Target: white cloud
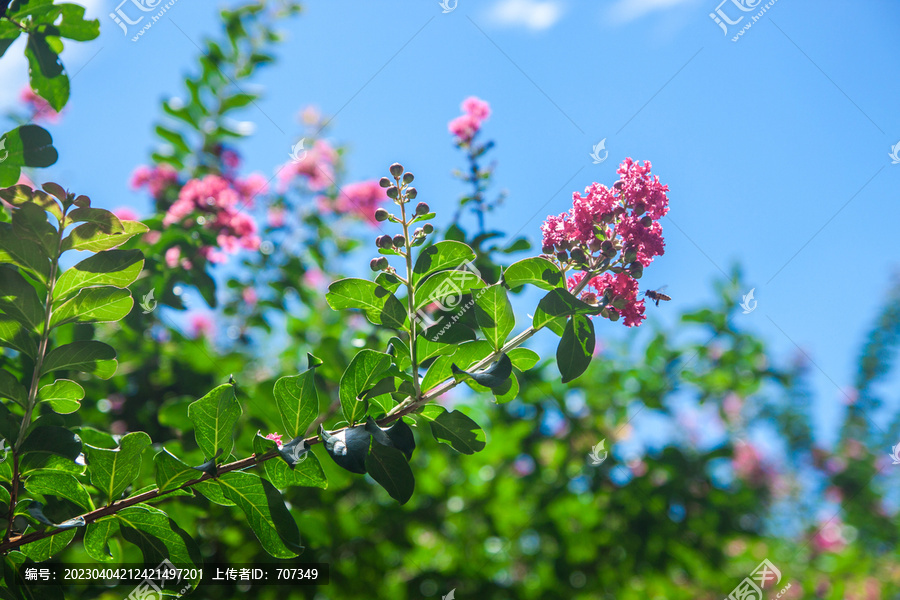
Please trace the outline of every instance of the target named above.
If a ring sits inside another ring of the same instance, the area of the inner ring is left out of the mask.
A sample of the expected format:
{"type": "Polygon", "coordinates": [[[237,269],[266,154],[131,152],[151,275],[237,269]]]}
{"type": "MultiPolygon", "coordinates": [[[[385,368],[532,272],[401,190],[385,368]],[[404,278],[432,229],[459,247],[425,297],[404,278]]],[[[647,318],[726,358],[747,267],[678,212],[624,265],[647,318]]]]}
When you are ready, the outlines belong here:
{"type": "Polygon", "coordinates": [[[534,31],[549,29],[559,20],[563,12],[563,4],[558,0],[500,0],[491,10],[489,15],[492,21],[500,25],[514,27],[525,27],[534,31]]]}
{"type": "Polygon", "coordinates": [[[610,15],[613,21],[620,23],[631,21],[644,16],[652,12],[660,10],[668,9],[685,4],[695,4],[698,0],[618,0],[610,10],[610,15]]]}

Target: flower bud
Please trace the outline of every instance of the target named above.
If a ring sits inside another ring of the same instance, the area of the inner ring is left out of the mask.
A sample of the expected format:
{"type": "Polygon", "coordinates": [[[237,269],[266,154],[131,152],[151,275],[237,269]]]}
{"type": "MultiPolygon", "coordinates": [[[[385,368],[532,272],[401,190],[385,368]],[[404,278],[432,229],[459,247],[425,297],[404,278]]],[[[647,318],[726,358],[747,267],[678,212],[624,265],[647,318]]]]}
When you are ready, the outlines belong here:
{"type": "Polygon", "coordinates": [[[626,306],[627,302],[626,298],[619,296],[617,296],[613,299],[612,306],[618,310],[622,309],[626,306]]]}
{"type": "Polygon", "coordinates": [[[392,242],[394,246],[400,248],[404,246],[406,241],[403,235],[401,234],[397,234],[399,235],[394,236],[392,242]]]}
{"type": "Polygon", "coordinates": [[[646,206],[644,202],[638,201],[634,206],[633,211],[634,215],[639,216],[643,214],[646,210],[646,206]]]}
{"type": "Polygon", "coordinates": [[[590,242],[589,247],[589,248],[591,252],[595,252],[601,249],[602,245],[601,241],[595,238],[595,239],[590,242]]]}
{"type": "Polygon", "coordinates": [[[565,251],[561,250],[561,251],[557,253],[556,258],[561,262],[566,262],[568,259],[568,255],[565,251]]]}
{"type": "Polygon", "coordinates": [[[627,263],[632,263],[636,260],[637,256],[637,252],[635,248],[627,248],[624,255],[624,261],[627,265],[627,263]]]}
{"type": "Polygon", "coordinates": [[[619,320],[619,314],[618,312],[614,310],[610,310],[609,313],[609,320],[615,322],[619,320]]]}
{"type": "Polygon", "coordinates": [[[608,241],[601,242],[601,251],[604,256],[611,258],[616,256],[617,252],[612,242],[608,241]]]}
{"type": "Polygon", "coordinates": [[[410,187],[406,190],[407,197],[411,200],[416,198],[417,196],[417,191],[415,187],[410,187]]]}
{"type": "Polygon", "coordinates": [[[619,190],[619,191],[623,189],[624,185],[623,181],[620,180],[615,182],[613,187],[617,190],[619,190]]]}
{"type": "Polygon", "coordinates": [[[382,270],[387,270],[390,266],[388,261],[386,257],[383,256],[379,258],[379,269],[382,270]]]}
{"type": "Polygon", "coordinates": [[[595,294],[591,292],[584,292],[581,298],[583,302],[590,304],[597,304],[597,298],[595,294]]]}
{"type": "Polygon", "coordinates": [[[634,279],[641,279],[643,272],[643,266],[640,262],[635,262],[630,265],[629,271],[631,275],[634,279]]]}
{"type": "Polygon", "coordinates": [[[375,217],[376,221],[382,222],[388,219],[389,215],[388,211],[383,208],[378,208],[375,212],[375,217]]]}
{"type": "Polygon", "coordinates": [[[399,191],[397,187],[392,185],[393,186],[388,187],[386,191],[386,195],[390,198],[393,199],[397,199],[399,195],[399,191]]]}
{"type": "Polygon", "coordinates": [[[389,170],[392,176],[396,178],[400,178],[404,170],[402,165],[398,163],[395,163],[390,166],[389,170]]]}
{"type": "Polygon", "coordinates": [[[379,185],[384,188],[386,188],[392,185],[391,181],[386,177],[382,177],[379,181],[379,185]]]}
{"type": "Polygon", "coordinates": [[[645,217],[642,217],[640,222],[644,227],[648,227],[648,228],[652,225],[652,221],[651,217],[647,216],[643,216],[645,217]]]}
{"type": "Polygon", "coordinates": [[[570,254],[572,259],[577,263],[582,263],[587,259],[582,249],[577,247],[572,250],[570,254]]]}
{"type": "Polygon", "coordinates": [[[610,313],[608,308],[604,307],[600,312],[600,315],[604,318],[609,318],[610,313]]]}
{"type": "Polygon", "coordinates": [[[553,253],[554,252],[554,248],[552,245],[542,246],[542,252],[545,254],[549,255],[553,253]]]}
{"type": "Polygon", "coordinates": [[[393,244],[390,235],[384,235],[377,238],[376,243],[380,248],[385,249],[389,249],[393,247],[393,244]]]}
{"type": "Polygon", "coordinates": [[[417,204],[415,211],[415,215],[418,216],[428,214],[429,210],[429,206],[425,202],[421,202],[417,204]]]}
{"type": "Polygon", "coordinates": [[[422,238],[426,235],[423,228],[417,228],[414,232],[413,236],[415,237],[413,238],[422,238]]]}
{"type": "Polygon", "coordinates": [[[374,272],[380,271],[380,260],[384,257],[375,257],[377,258],[372,258],[370,262],[370,269],[374,272]]]}
{"type": "Polygon", "coordinates": [[[402,180],[404,184],[408,184],[412,183],[414,179],[414,175],[409,172],[407,172],[403,174],[402,180]]]}
{"type": "Polygon", "coordinates": [[[434,226],[430,223],[426,223],[423,227],[424,233],[427,234],[431,234],[434,230],[434,226]]]}

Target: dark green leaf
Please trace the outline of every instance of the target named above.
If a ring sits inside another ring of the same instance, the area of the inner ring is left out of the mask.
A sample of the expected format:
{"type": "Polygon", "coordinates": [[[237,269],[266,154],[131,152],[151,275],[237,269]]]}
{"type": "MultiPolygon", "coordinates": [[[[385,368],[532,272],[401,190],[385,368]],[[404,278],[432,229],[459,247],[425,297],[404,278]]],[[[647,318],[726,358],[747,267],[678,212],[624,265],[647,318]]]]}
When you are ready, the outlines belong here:
{"type": "Polygon", "coordinates": [[[22,453],[46,453],[58,455],[73,462],[82,452],[82,443],[79,437],[65,427],[39,425],[28,434],[21,447],[22,453]]]}
{"type": "Polygon", "coordinates": [[[360,350],[353,359],[341,377],[339,395],[343,413],[346,420],[352,425],[359,421],[366,413],[366,400],[360,400],[364,393],[375,386],[392,364],[390,356],[370,349],[360,350]]]}
{"type": "Polygon", "coordinates": [[[477,373],[463,370],[454,364],[450,366],[453,374],[458,376],[463,375],[470,377],[479,384],[492,389],[497,388],[504,384],[509,378],[512,372],[512,365],[508,356],[504,353],[499,359],[486,369],[477,373]]]}
{"type": "Polygon", "coordinates": [[[556,288],[543,297],[539,303],[534,315],[533,326],[538,329],[546,325],[558,317],[567,317],[576,314],[594,314],[598,312],[597,307],[586,304],[564,289],[556,288]]]}
{"type": "Polygon", "coordinates": [[[414,284],[431,274],[446,269],[454,269],[469,261],[474,261],[476,256],[473,250],[466,244],[454,241],[440,241],[422,251],[416,261],[413,271],[412,281],[414,284]]]}
{"type": "Polygon", "coordinates": [[[119,288],[125,288],[135,281],[140,273],[144,263],[142,253],[137,250],[111,250],[98,253],[80,262],[63,273],[58,280],[54,288],[53,295],[55,300],[64,300],[83,288],[98,286],[113,286],[119,288]]]}
{"type": "Polygon", "coordinates": [[[377,424],[373,418],[369,417],[366,423],[366,429],[376,440],[379,444],[391,446],[399,450],[405,455],[407,460],[411,460],[413,452],[415,448],[415,440],[411,428],[404,422],[402,418],[397,420],[387,427],[382,427],[377,424]]]}
{"type": "Polygon", "coordinates": [[[58,5],[61,12],[62,20],[53,26],[59,36],[78,41],[88,41],[97,38],[99,34],[99,20],[84,20],[85,8],[76,4],[68,3],[58,5]]]}
{"type": "Polygon", "coordinates": [[[102,342],[91,340],[74,342],[55,348],[48,353],[43,364],[42,373],[46,373],[62,369],[75,370],[93,374],[103,379],[107,379],[115,373],[117,364],[115,358],[116,354],[113,348],[102,342]]]}
{"type": "Polygon", "coordinates": [[[33,31],[29,35],[25,52],[29,65],[30,85],[35,92],[47,101],[54,110],[58,112],[65,106],[69,97],[69,81],[57,54],[51,47],[45,34],[33,31]]]}
{"type": "Polygon", "coordinates": [[[467,416],[461,412],[456,410],[449,412],[443,407],[433,404],[428,404],[418,414],[430,421],[432,433],[435,439],[441,442],[446,443],[459,452],[466,454],[473,454],[485,448],[485,436],[483,430],[467,416]]]}
{"type": "Polygon", "coordinates": [[[122,509],[116,514],[123,538],[139,547],[142,553],[145,565],[157,566],[166,558],[177,568],[195,568],[199,562],[199,553],[190,537],[171,519],[162,510],[146,505],[138,505],[122,509]]]}
{"type": "Polygon", "coordinates": [[[222,449],[227,457],[233,449],[233,430],[242,412],[241,408],[235,397],[233,384],[229,383],[218,386],[206,395],[189,406],[188,415],[194,425],[197,444],[207,458],[213,457],[222,449]]]}
{"type": "Polygon", "coordinates": [[[14,269],[4,266],[0,266],[0,311],[20,322],[32,331],[41,331],[44,317],[42,304],[33,286],[21,275],[14,269]]]}
{"type": "Polygon", "coordinates": [[[114,517],[108,517],[92,523],[88,524],[83,540],[84,547],[87,554],[96,561],[110,561],[114,558],[108,548],[108,540],[113,536],[119,533],[119,521],[114,517]]]}
{"type": "Polygon", "coordinates": [[[235,471],[223,475],[217,479],[218,484],[222,487],[225,495],[243,511],[262,546],[272,556],[278,558],[291,558],[297,555],[301,550],[299,530],[290,513],[285,506],[282,496],[272,484],[256,475],[245,472],[235,471]]]}
{"type": "Polygon", "coordinates": [[[26,355],[34,359],[37,353],[37,343],[36,334],[30,331],[17,320],[11,318],[4,315],[0,315],[0,345],[9,347],[26,355]]]}
{"type": "Polygon", "coordinates": [[[52,165],[58,160],[58,153],[52,145],[52,138],[46,130],[36,125],[28,124],[19,127],[8,132],[0,138],[0,157],[4,158],[0,163],[0,186],[12,186],[18,181],[21,167],[26,166],[44,168],[52,165]]]}
{"type": "Polygon", "coordinates": [[[151,438],[144,432],[133,432],[122,437],[119,448],[112,450],[85,445],[85,450],[91,481],[106,497],[108,504],[118,500],[125,488],[133,482],[140,472],[141,464],[141,455],[145,448],[151,444],[151,438]]]}
{"type": "Polygon", "coordinates": [[[75,477],[69,474],[60,472],[36,472],[25,480],[25,488],[32,494],[48,495],[68,499],[87,511],[95,509],[87,491],[75,477]]]}
{"type": "Polygon", "coordinates": [[[401,505],[406,503],[412,495],[415,484],[412,471],[403,453],[395,448],[376,443],[372,445],[365,461],[368,474],[385,489],[391,497],[398,501],[401,505]]]}
{"type": "Polygon", "coordinates": [[[402,329],[407,319],[407,312],[403,305],[390,291],[371,281],[360,279],[348,278],[331,283],[325,299],[334,310],[351,309],[359,309],[364,310],[369,320],[374,324],[381,324],[396,329],[402,329]]]}
{"type": "Polygon", "coordinates": [[[4,370],[0,370],[0,397],[4,398],[8,398],[13,400],[24,407],[27,401],[27,391],[25,387],[21,385],[13,375],[4,370]]]}
{"type": "Polygon", "coordinates": [[[585,371],[590,363],[595,345],[595,339],[594,328],[590,318],[582,315],[573,315],[568,322],[558,347],[556,356],[559,370],[562,376],[562,383],[566,383],[575,379],[585,371]]]}
{"type": "Polygon", "coordinates": [[[27,557],[36,562],[42,562],[47,560],[54,555],[66,548],[75,536],[76,532],[75,529],[69,529],[53,536],[27,544],[21,547],[21,550],[27,557]]]}
{"type": "Polygon", "coordinates": [[[59,306],[53,313],[51,320],[51,328],[74,322],[82,323],[113,322],[123,319],[130,311],[134,303],[129,290],[110,286],[84,288],[76,295],[59,306]]]}
{"type": "Polygon", "coordinates": [[[472,292],[475,299],[475,316],[481,330],[496,351],[501,349],[515,325],[515,318],[512,306],[507,296],[506,289],[500,285],[494,285],[483,289],[472,292]]]}
{"type": "Polygon", "coordinates": [[[27,239],[36,243],[46,256],[51,257],[56,255],[58,243],[58,231],[48,222],[47,212],[35,203],[25,203],[17,208],[13,213],[12,220],[12,234],[22,239],[27,239]]]}
{"type": "Polygon", "coordinates": [[[103,231],[104,226],[94,222],[88,222],[78,226],[63,240],[61,249],[62,253],[69,250],[81,250],[95,252],[112,249],[123,244],[135,235],[147,232],[149,228],[142,223],[135,221],[125,221],[121,223],[124,229],[123,233],[110,234],[103,231]]]}
{"type": "Polygon", "coordinates": [[[456,363],[460,368],[467,369],[472,365],[490,355],[492,351],[490,343],[485,340],[475,340],[477,341],[466,342],[460,345],[454,354],[438,357],[427,371],[421,386],[423,390],[429,390],[453,375],[451,366],[456,363]]]}
{"type": "Polygon", "coordinates": [[[434,274],[423,280],[415,292],[414,310],[418,311],[432,303],[438,303],[444,309],[452,309],[458,306],[464,294],[474,289],[485,286],[479,274],[468,269],[459,269],[450,271],[442,271],[434,274]]]}
{"type": "Polygon", "coordinates": [[[364,425],[343,429],[333,433],[327,432],[320,424],[319,433],[323,440],[325,449],[337,465],[351,472],[362,474],[366,473],[365,460],[370,444],[371,436],[364,425]]]}
{"type": "Polygon", "coordinates": [[[318,414],[319,406],[317,392],[315,385],[315,372],[313,367],[300,375],[282,377],[276,381],[273,392],[284,425],[288,436],[292,438],[305,434],[306,430],[318,414]]]}
{"type": "Polygon", "coordinates": [[[29,271],[35,278],[45,283],[49,277],[50,265],[49,259],[44,253],[39,245],[35,242],[17,237],[9,224],[0,223],[0,263],[11,263],[29,271]]]}
{"type": "MultiPolygon", "coordinates": [[[[263,463],[267,479],[277,488],[282,489],[294,486],[327,488],[327,482],[325,474],[315,454],[306,449],[295,461],[293,469],[286,460],[272,459],[263,463]]],[[[272,441],[258,435],[254,439],[254,452],[258,455],[271,451],[277,445],[272,441]]]]}
{"type": "Polygon", "coordinates": [[[191,467],[183,462],[163,448],[154,458],[154,462],[156,469],[156,485],[160,491],[168,491],[178,488],[188,481],[199,478],[197,472],[191,467]]]}

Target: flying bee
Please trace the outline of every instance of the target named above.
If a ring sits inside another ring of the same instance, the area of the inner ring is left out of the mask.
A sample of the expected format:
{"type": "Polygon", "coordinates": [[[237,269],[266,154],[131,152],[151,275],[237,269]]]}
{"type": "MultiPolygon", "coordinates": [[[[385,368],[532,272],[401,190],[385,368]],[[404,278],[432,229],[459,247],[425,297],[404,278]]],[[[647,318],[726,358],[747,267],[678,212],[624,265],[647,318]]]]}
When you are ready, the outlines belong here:
{"type": "Polygon", "coordinates": [[[671,297],[661,292],[668,286],[664,286],[656,290],[647,290],[644,295],[649,298],[658,306],[660,301],[670,301],[671,297]]]}

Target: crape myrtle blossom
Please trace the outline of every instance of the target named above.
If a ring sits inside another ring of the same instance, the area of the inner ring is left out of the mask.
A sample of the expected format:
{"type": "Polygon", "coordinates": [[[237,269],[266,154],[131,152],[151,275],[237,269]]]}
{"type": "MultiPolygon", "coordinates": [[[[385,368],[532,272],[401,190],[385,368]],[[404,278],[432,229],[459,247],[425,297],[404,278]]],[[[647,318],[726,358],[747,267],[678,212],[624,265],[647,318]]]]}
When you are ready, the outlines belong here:
{"type": "Polygon", "coordinates": [[[338,157],[337,151],[325,140],[316,140],[311,148],[301,151],[297,160],[292,160],[281,167],[277,174],[279,182],[279,191],[284,192],[296,179],[300,179],[311,191],[321,191],[333,184],[335,179],[335,167],[338,157]]]}
{"type": "Polygon", "coordinates": [[[479,131],[483,122],[489,117],[491,113],[490,106],[487,102],[476,97],[472,96],[464,100],[461,104],[461,108],[463,114],[455,118],[448,123],[448,129],[457,139],[457,143],[462,144],[469,143],[479,131]]]}
{"type": "Polygon", "coordinates": [[[568,279],[569,290],[581,285],[583,302],[602,305],[601,315],[614,321],[621,317],[625,326],[638,326],[644,318],[644,300],[638,300],[638,279],[642,276],[644,268],[650,265],[655,257],[663,255],[665,247],[660,220],[668,211],[668,186],[661,184],[658,177],[650,175],[651,165],[648,160],[642,164],[628,158],[616,169],[620,179],[610,188],[598,183],[591,184],[582,192],[574,192],[572,208],[564,213],[549,216],[541,226],[543,254],[565,270],[572,268],[581,271],[568,279]],[[586,271],[594,274],[586,285],[582,283],[586,271]]]}
{"type": "Polygon", "coordinates": [[[162,196],[164,192],[169,186],[176,185],[178,181],[178,173],[173,167],[167,164],[162,164],[153,167],[143,166],[138,167],[133,173],[130,182],[130,187],[135,190],[146,187],[153,198],[158,199],[162,196]]]}
{"type": "Polygon", "coordinates": [[[385,189],[379,185],[378,180],[368,180],[344,185],[339,189],[338,196],[333,200],[325,196],[319,196],[318,201],[319,209],[324,213],[350,214],[354,215],[374,225],[373,217],[375,210],[388,200],[385,189]]]}
{"type": "Polygon", "coordinates": [[[226,254],[232,254],[242,248],[256,251],[260,242],[255,221],[241,209],[250,207],[255,196],[266,191],[267,187],[263,178],[257,175],[252,175],[246,179],[229,180],[218,175],[211,174],[187,182],[180,191],[177,199],[169,208],[163,220],[163,225],[168,226],[176,223],[185,222],[191,225],[194,221],[215,232],[217,248],[206,247],[201,250],[201,254],[211,262],[224,262],[226,254]]]}

